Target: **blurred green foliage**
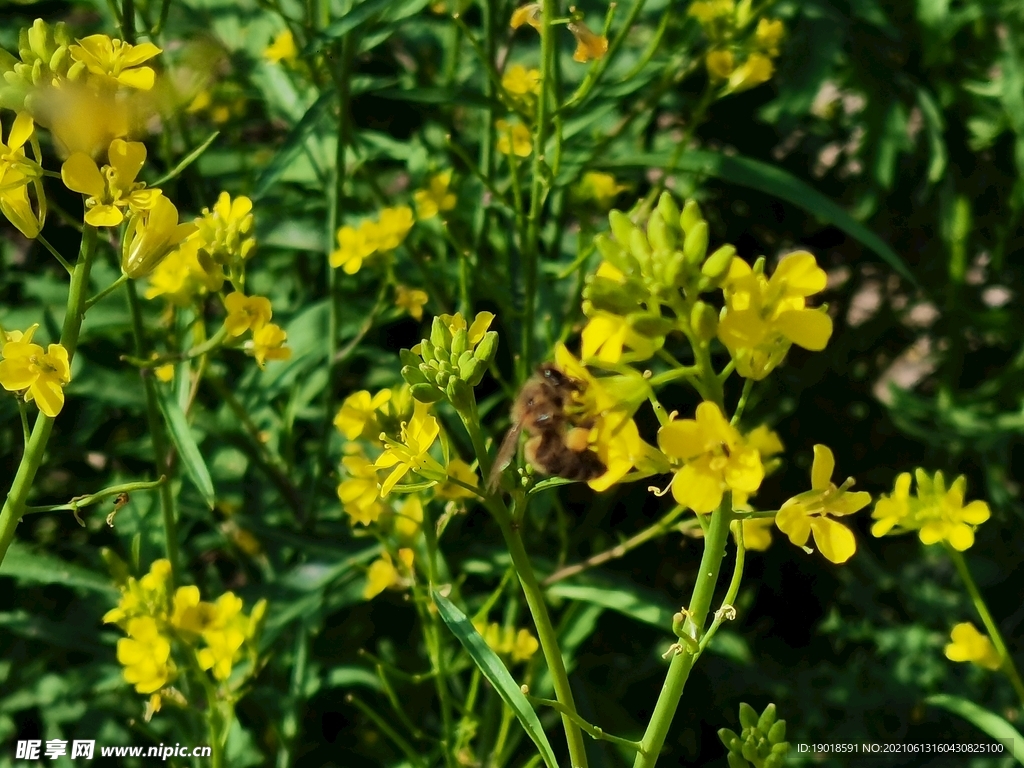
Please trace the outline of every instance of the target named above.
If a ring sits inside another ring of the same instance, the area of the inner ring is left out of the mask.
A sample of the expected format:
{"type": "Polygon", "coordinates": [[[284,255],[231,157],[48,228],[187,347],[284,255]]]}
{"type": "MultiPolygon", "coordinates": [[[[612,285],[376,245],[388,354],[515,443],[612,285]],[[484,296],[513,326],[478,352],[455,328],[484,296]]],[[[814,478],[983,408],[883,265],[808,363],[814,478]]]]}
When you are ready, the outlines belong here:
{"type": "MultiPolygon", "coordinates": [[[[789,30],[771,82],[709,106],[694,149],[675,154],[707,80],[690,53],[699,30],[661,0],[648,0],[630,30],[626,52],[563,124],[566,147],[543,241],[535,323],[553,342],[579,322],[579,286],[557,277],[576,261],[604,218],[571,202],[568,185],[585,169],[611,171],[633,198],[646,194],[670,163],[669,186],[700,199],[715,242],[734,242],[743,255],[774,254],[802,244],[832,276],[826,297],[837,328],[823,354],[792,353],[787,365],[755,390],[747,414],[776,428],[794,459],[766,481],[758,499],[778,504],[804,487],[814,442],[832,445],[840,467],[874,495],[889,491],[896,473],[921,465],[968,475],[971,497],[988,499],[995,513],[966,557],[1013,652],[1022,633],[1021,436],[1024,432],[1024,221],[1024,6],[1014,0],[778,1],[771,8],[789,30]]],[[[399,765],[402,755],[350,696],[389,715],[392,685],[409,720],[430,731],[437,719],[433,687],[378,670],[429,668],[409,607],[397,592],[363,601],[364,570],[381,548],[350,525],[333,495],[340,440],[325,417],[324,401],[400,383],[397,350],[420,341],[421,327],[379,294],[379,278],[367,268],[347,279],[338,329],[331,329],[324,254],[336,245],[329,169],[336,155],[336,88],[346,91],[352,123],[342,218],[357,221],[451,164],[460,180],[457,218],[449,226],[417,229],[397,279],[428,291],[430,313],[465,308],[518,311],[509,289],[522,283],[508,234],[517,216],[475,176],[481,111],[500,108],[460,25],[418,0],[364,0],[298,41],[317,56],[351,56],[348,81],[266,62],[262,53],[287,17],[303,19],[299,4],[172,1],[158,40],[175,67],[195,73],[214,104],[180,115],[153,138],[151,181],[169,171],[215,130],[221,133],[196,161],[164,187],[182,210],[199,211],[223,189],[254,198],[259,249],[246,287],[271,299],[293,350],[291,360],[260,370],[235,352],[215,360],[188,413],[218,499],[213,512],[187,475],[175,480],[184,560],[205,595],[232,589],[250,605],[264,597],[271,605],[262,640],[269,662],[242,703],[228,745],[228,765],[399,765]],[[331,350],[340,355],[332,378],[324,364],[331,350]],[[342,342],[335,351],[323,342],[332,330],[342,342]]],[[[666,746],[665,763],[726,764],[718,729],[740,731],[739,702],[778,706],[789,742],[976,740],[977,730],[924,700],[940,691],[964,697],[1019,724],[1019,706],[1005,681],[942,656],[951,626],[974,615],[950,562],[912,538],[872,540],[865,517],[855,522],[859,553],[841,568],[780,545],[750,555],[737,613],[692,675],[666,746]]],[[[122,744],[158,744],[195,725],[171,708],[146,724],[115,659],[116,632],[99,620],[118,598],[99,552],[109,546],[139,572],[165,551],[156,494],[137,493],[108,528],[101,513],[29,515],[0,573],[0,766],[13,765],[13,739],[84,738],[122,744]]],[[[550,591],[581,715],[635,738],[643,727],[663,676],[664,629],[695,576],[700,547],[673,532],[550,591]]],[[[31,503],[50,504],[151,474],[152,458],[138,373],[119,360],[131,348],[129,312],[118,293],[89,310],[71,385],[31,503]]],[[[649,524],[658,509],[643,488],[627,487],[599,496],[573,486],[537,504],[525,526],[532,556],[544,571],[600,553],[649,524]]],[[[55,263],[4,223],[0,243],[0,324],[19,329],[38,321],[56,339],[66,296],[66,277],[55,263]]],[[[509,565],[496,528],[479,510],[451,521],[445,549],[465,592],[493,591],[509,565]]],[[[17,30],[38,18],[67,21],[78,35],[117,28],[105,3],[2,3],[1,48],[15,48],[17,30]]],[[[510,3],[458,4],[468,29],[504,48],[510,3]]],[[[0,467],[14,468],[21,453],[21,421],[13,398],[0,396],[0,467]]],[[[502,326],[498,368],[511,381],[517,325],[502,326]]],[[[77,248],[77,233],[52,214],[49,238],[64,254],[77,248]]],[[[627,764],[617,747],[600,741],[589,748],[595,767],[627,764]]],[[[504,389],[490,379],[485,418],[497,425],[504,389]]],[[[116,266],[101,260],[92,273],[96,292],[117,278],[116,266]]],[[[163,6],[136,0],[140,20],[155,27],[163,6]]],[[[78,200],[69,193],[52,201],[77,219],[78,200]]],[[[159,327],[162,305],[146,303],[147,327],[159,327]]],[[[588,2],[588,19],[600,19],[607,8],[588,2]]],[[[171,397],[192,400],[186,384],[171,397]]]]}

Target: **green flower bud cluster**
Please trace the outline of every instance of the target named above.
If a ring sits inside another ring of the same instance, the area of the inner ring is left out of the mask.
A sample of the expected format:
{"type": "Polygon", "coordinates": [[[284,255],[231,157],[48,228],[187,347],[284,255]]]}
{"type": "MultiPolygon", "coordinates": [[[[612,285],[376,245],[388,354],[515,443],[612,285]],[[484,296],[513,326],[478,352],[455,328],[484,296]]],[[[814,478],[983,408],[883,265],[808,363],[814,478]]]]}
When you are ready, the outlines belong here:
{"type": "Polygon", "coordinates": [[[459,315],[457,322],[447,316],[433,318],[430,336],[411,350],[402,350],[400,354],[403,365],[401,374],[411,388],[412,396],[419,401],[429,403],[445,399],[458,409],[468,406],[472,399],[472,388],[480,383],[496,352],[498,340],[497,331],[487,331],[478,339],[470,335],[477,323],[468,329],[459,315]]]}
{"type": "Polygon", "coordinates": [[[740,735],[727,728],[719,729],[718,736],[729,751],[727,758],[730,768],[779,768],[783,765],[790,746],[785,739],[785,720],[776,720],[776,709],[773,703],[769,704],[760,716],[747,703],[740,703],[739,714],[742,730],[740,735]]]}
{"type": "Polygon", "coordinates": [[[687,201],[681,210],[671,194],[664,192],[642,228],[620,211],[609,213],[611,235],[597,235],[595,245],[606,263],[615,268],[590,277],[584,291],[584,311],[589,317],[598,312],[606,312],[625,318],[634,332],[649,338],[658,339],[675,329],[690,332],[698,342],[705,343],[715,336],[718,320],[716,310],[699,300],[699,295],[719,287],[728,273],[736,250],[732,245],[723,245],[709,254],[709,227],[695,201],[687,201]],[[663,306],[670,307],[673,316],[664,316],[663,306]]]}
{"type": "Polygon", "coordinates": [[[36,19],[31,27],[20,30],[18,48],[20,61],[5,50],[0,50],[0,107],[18,111],[31,110],[31,105],[27,103],[33,90],[40,86],[56,85],[59,78],[75,80],[85,72],[84,64],[72,60],[68,49],[74,42],[65,24],[61,21],[52,27],[41,19],[36,19]]]}

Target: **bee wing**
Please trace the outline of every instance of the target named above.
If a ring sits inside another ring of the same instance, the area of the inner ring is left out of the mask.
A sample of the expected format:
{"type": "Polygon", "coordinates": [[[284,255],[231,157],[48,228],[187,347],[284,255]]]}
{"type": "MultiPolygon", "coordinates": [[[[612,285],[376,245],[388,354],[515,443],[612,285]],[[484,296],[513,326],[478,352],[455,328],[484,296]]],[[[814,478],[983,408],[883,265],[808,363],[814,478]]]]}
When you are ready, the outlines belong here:
{"type": "Polygon", "coordinates": [[[522,423],[514,423],[507,433],[500,447],[487,480],[487,490],[492,493],[498,485],[502,472],[510,463],[518,445],[518,438],[522,430],[522,423]]]}

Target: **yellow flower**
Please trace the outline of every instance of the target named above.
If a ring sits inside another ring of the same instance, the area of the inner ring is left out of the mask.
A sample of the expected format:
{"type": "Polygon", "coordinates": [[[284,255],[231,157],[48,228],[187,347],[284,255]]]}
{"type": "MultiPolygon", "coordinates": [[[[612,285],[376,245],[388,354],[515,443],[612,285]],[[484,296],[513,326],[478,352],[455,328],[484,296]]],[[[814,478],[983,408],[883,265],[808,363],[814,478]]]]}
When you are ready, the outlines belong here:
{"type": "Polygon", "coordinates": [[[222,191],[212,210],[204,207],[201,217],[196,220],[198,227],[197,237],[201,240],[200,257],[205,257],[217,264],[232,266],[249,258],[256,246],[256,241],[250,234],[253,228],[252,201],[248,197],[238,196],[233,201],[227,192],[222,191]]]}
{"type": "Polygon", "coordinates": [[[146,159],[145,144],[114,139],[109,146],[108,154],[109,164],[99,169],[91,157],[83,152],[74,152],[61,167],[61,177],[68,188],[87,196],[85,222],[96,227],[107,227],[118,226],[124,218],[123,207],[135,212],[149,209],[162,194],[159,189],[146,189],[144,183],[135,181],[146,159]]]}
{"type": "Polygon", "coordinates": [[[769,57],[760,53],[751,53],[743,64],[734,70],[729,77],[728,88],[729,92],[739,92],[759,85],[769,80],[774,72],[774,65],[769,57]]]}
{"type": "Polygon", "coordinates": [[[223,323],[229,336],[238,337],[250,330],[254,332],[265,326],[270,320],[272,316],[271,302],[267,298],[260,296],[246,296],[242,293],[236,291],[225,297],[224,302],[228,314],[223,323]]]}
{"type": "Polygon", "coordinates": [[[618,184],[612,174],[594,171],[588,171],[583,175],[575,195],[580,199],[593,201],[601,210],[608,210],[619,193],[628,188],[624,185],[618,184]]]}
{"type": "Polygon", "coordinates": [[[718,507],[726,489],[748,495],[757,491],[765,474],[759,452],[750,446],[736,428],[729,424],[716,404],[711,402],[702,402],[696,409],[695,420],[675,420],[660,428],[658,435],[659,446],[665,454],[684,463],[675,474],[671,487],[676,502],[698,513],[709,513],[718,507]]]}
{"type": "Polygon", "coordinates": [[[755,33],[755,39],[757,44],[764,52],[773,57],[779,55],[779,44],[785,32],[785,28],[782,20],[770,20],[766,18],[760,18],[755,33]]]}
{"type": "Polygon", "coordinates": [[[171,572],[170,562],[166,559],[159,559],[152,563],[149,572],[140,579],[129,577],[126,583],[121,589],[121,597],[117,606],[106,613],[103,618],[104,623],[115,623],[124,628],[129,620],[139,616],[151,616],[162,620],[166,617],[168,606],[168,595],[167,591],[171,572]]]}
{"type": "Polygon", "coordinates": [[[541,29],[541,3],[530,3],[515,9],[510,19],[510,25],[512,29],[517,29],[524,24],[528,24],[538,31],[541,29]]]}
{"type": "Polygon", "coordinates": [[[732,74],[735,68],[733,54],[730,50],[716,49],[710,51],[706,54],[705,61],[706,67],[710,77],[714,80],[725,80],[732,74]]]}
{"type": "MultiPolygon", "coordinates": [[[[495,317],[493,313],[484,311],[477,313],[467,331],[467,342],[469,350],[473,350],[483,339],[495,317]]],[[[466,319],[458,312],[453,315],[443,314],[438,316],[445,324],[453,336],[460,330],[467,328],[466,319]]]]}
{"type": "Polygon", "coordinates": [[[148,300],[163,296],[176,305],[186,306],[197,296],[221,290],[225,277],[219,265],[210,263],[211,271],[207,271],[199,260],[198,253],[202,242],[194,236],[184,241],[180,246],[160,262],[148,278],[149,286],[144,294],[148,300]]]}
{"type": "Polygon", "coordinates": [[[139,66],[163,51],[151,43],[132,44],[97,33],[80,40],[78,45],[71,45],[68,50],[74,60],[83,64],[93,74],[110,78],[120,84],[140,90],[151,90],[155,81],[155,72],[151,67],[139,66]]]}
{"type": "Polygon", "coordinates": [[[385,208],[381,210],[377,226],[377,238],[376,249],[382,252],[393,250],[401,244],[411,229],[415,221],[412,210],[407,206],[399,206],[392,208],[385,208]]]}
{"type": "Polygon", "coordinates": [[[373,562],[369,567],[367,575],[367,582],[363,592],[364,599],[369,600],[374,598],[386,589],[403,589],[412,584],[414,555],[413,550],[409,548],[400,548],[398,552],[399,565],[396,567],[387,551],[382,552],[381,558],[373,562]]]}
{"type": "Polygon", "coordinates": [[[966,622],[955,625],[951,632],[951,643],[945,647],[945,656],[954,662],[971,662],[990,670],[998,670],[1002,665],[1002,660],[988,636],[981,634],[971,622],[966,622]]]}
{"type": "Polygon", "coordinates": [[[577,41],[577,47],[573,55],[573,60],[582,63],[603,58],[607,52],[609,43],[606,36],[593,33],[583,22],[568,22],[568,28],[577,41]]]}
{"type": "Polygon", "coordinates": [[[63,388],[71,379],[68,351],[61,344],[50,344],[44,353],[42,346],[23,339],[18,341],[7,341],[0,349],[0,383],[7,391],[25,391],[25,402],[35,401],[42,413],[51,418],[58,415],[64,404],[63,388]]]}
{"type": "Polygon", "coordinates": [[[749,519],[741,521],[744,545],[746,550],[759,551],[764,551],[768,549],[772,542],[771,530],[775,522],[771,517],[749,519]]]}
{"type": "Polygon", "coordinates": [[[334,268],[341,267],[348,274],[355,274],[361,268],[363,260],[373,254],[377,248],[368,236],[368,231],[373,225],[366,221],[358,229],[350,226],[344,226],[338,229],[336,235],[339,247],[329,255],[329,263],[334,268]]]}
{"type": "Polygon", "coordinates": [[[207,628],[211,626],[216,616],[215,607],[211,604],[200,600],[200,592],[197,586],[182,586],[175,591],[172,602],[172,610],[169,622],[174,628],[180,631],[197,635],[202,634],[207,628]]]}
{"type": "Polygon", "coordinates": [[[152,617],[144,616],[128,620],[127,627],[128,638],[119,639],[117,643],[117,659],[124,666],[123,677],[129,683],[134,684],[137,692],[145,694],[152,693],[160,689],[170,680],[174,672],[173,662],[170,661],[170,643],[159,631],[156,621],[152,617]]]}
{"type": "Polygon", "coordinates": [[[395,306],[405,310],[416,320],[421,320],[423,316],[423,306],[428,302],[429,298],[428,294],[424,291],[417,289],[411,289],[399,284],[396,288],[395,306]]]}
{"type": "Polygon", "coordinates": [[[409,422],[402,422],[400,441],[387,440],[388,447],[376,461],[374,466],[378,468],[394,468],[381,486],[381,497],[387,497],[397,482],[410,471],[419,473],[425,469],[441,477],[446,476],[444,468],[427,453],[439,435],[440,429],[436,418],[429,415],[426,405],[417,401],[413,417],[409,422]]]}
{"type": "Polygon", "coordinates": [[[930,544],[946,541],[957,551],[964,551],[974,544],[974,527],[986,521],[990,516],[989,506],[983,501],[976,500],[964,505],[966,478],[959,475],[947,491],[942,471],[938,471],[930,478],[922,468],[915,471],[917,489],[914,496],[910,495],[911,479],[910,473],[902,473],[897,477],[893,494],[879,497],[871,516],[876,521],[871,528],[872,535],[879,537],[891,532],[902,533],[917,529],[921,543],[930,544]]]}
{"type": "Polygon", "coordinates": [[[271,44],[263,51],[263,57],[272,63],[278,63],[284,61],[289,64],[294,63],[298,55],[298,50],[292,32],[287,29],[278,33],[271,44]]]}
{"type": "Polygon", "coordinates": [[[394,530],[399,539],[406,542],[413,541],[420,532],[424,518],[424,509],[421,497],[417,494],[411,494],[400,505],[394,519],[394,530]]]}
{"type": "Polygon", "coordinates": [[[513,152],[517,157],[527,157],[533,152],[532,139],[529,129],[520,122],[510,123],[505,120],[501,119],[496,121],[495,126],[497,133],[497,150],[503,154],[507,155],[513,152]]]}
{"type": "Polygon", "coordinates": [[[528,94],[538,95],[540,93],[541,77],[540,70],[533,68],[528,68],[521,64],[513,64],[508,67],[502,77],[502,86],[509,94],[522,98],[528,94]]]}
{"type": "Polygon", "coordinates": [[[178,223],[178,210],[167,197],[159,193],[150,208],[136,211],[130,215],[123,240],[122,261],[122,271],[130,278],[135,279],[149,275],[178,245],[196,230],[196,225],[192,223],[178,223]]]}
{"type": "Polygon", "coordinates": [[[770,280],[737,257],[732,260],[724,288],[726,306],[718,327],[718,336],[729,351],[740,375],[760,381],[783,360],[791,344],[815,351],[823,350],[832,332],[832,321],[824,311],[806,308],[806,298],[824,289],[827,277],[807,251],[797,251],[782,258],[770,280]]]}
{"type": "Polygon", "coordinates": [[[517,631],[514,627],[503,627],[497,623],[488,623],[484,620],[474,621],[474,627],[491,650],[496,654],[510,657],[513,664],[528,661],[536,652],[539,648],[539,642],[528,629],[522,628],[517,631]]]}
{"type": "Polygon", "coordinates": [[[251,350],[259,366],[264,368],[266,360],[286,360],[290,358],[292,350],[284,345],[287,338],[287,333],[274,323],[268,323],[253,332],[252,342],[247,342],[247,348],[251,350]]]}
{"type": "Polygon", "coordinates": [[[453,209],[457,202],[457,196],[448,190],[451,182],[452,170],[448,169],[431,177],[428,188],[419,190],[414,193],[414,197],[418,219],[422,220],[429,219],[437,215],[439,211],[447,211],[453,209]]]}
{"type": "Polygon", "coordinates": [[[0,133],[0,211],[22,234],[31,239],[37,237],[45,221],[46,201],[40,181],[41,171],[38,164],[26,157],[24,147],[31,139],[34,129],[33,119],[26,113],[19,113],[12,124],[6,144],[2,143],[2,133],[0,133]],[[33,211],[28,192],[29,185],[33,185],[39,206],[38,214],[33,211]]]}
{"type": "Polygon", "coordinates": [[[521,628],[517,633],[511,649],[511,654],[513,662],[524,662],[529,660],[536,652],[539,648],[539,641],[527,629],[521,628]]]}
{"type": "Polygon", "coordinates": [[[819,552],[830,561],[838,564],[846,561],[856,552],[856,542],[852,531],[827,516],[848,516],[867,506],[871,500],[870,494],[863,492],[847,492],[854,480],[849,479],[838,487],[831,481],[835,461],[832,452],[826,445],[816,444],[814,448],[814,458],[811,470],[811,491],[802,493],[785,502],[776,516],[776,525],[795,545],[803,547],[812,533],[819,552]]]}
{"type": "Polygon", "coordinates": [[[690,4],[688,11],[688,15],[695,17],[703,26],[721,17],[730,16],[734,13],[734,0],[698,0],[690,4]]]}
{"type": "Polygon", "coordinates": [[[226,592],[217,599],[210,612],[209,622],[202,632],[202,637],[207,646],[198,652],[197,661],[202,669],[211,670],[215,679],[223,681],[230,677],[233,663],[238,658],[241,648],[248,636],[250,624],[248,617],[241,613],[243,605],[242,600],[231,592],[226,592]]]}
{"type": "Polygon", "coordinates": [[[381,502],[376,466],[363,456],[355,455],[343,457],[342,464],[350,478],[341,482],[337,489],[338,496],[346,513],[352,518],[353,523],[368,525],[377,521],[386,508],[381,502]]]}
{"type": "Polygon", "coordinates": [[[453,458],[446,467],[447,480],[436,486],[435,491],[437,498],[452,501],[465,498],[472,498],[475,493],[452,481],[452,477],[460,482],[475,488],[479,486],[479,479],[476,473],[469,464],[458,458],[453,458]]]}
{"type": "Polygon", "coordinates": [[[659,345],[650,339],[635,332],[626,318],[603,311],[595,311],[582,331],[581,354],[584,361],[593,359],[609,363],[632,362],[646,359],[652,356],[659,345]],[[624,354],[624,347],[629,347],[631,351],[624,354]]]}
{"type": "Polygon", "coordinates": [[[360,436],[369,424],[375,424],[375,412],[391,399],[392,391],[386,388],[372,397],[369,391],[364,390],[353,393],[346,397],[333,422],[337,429],[349,440],[353,440],[360,436]]]}

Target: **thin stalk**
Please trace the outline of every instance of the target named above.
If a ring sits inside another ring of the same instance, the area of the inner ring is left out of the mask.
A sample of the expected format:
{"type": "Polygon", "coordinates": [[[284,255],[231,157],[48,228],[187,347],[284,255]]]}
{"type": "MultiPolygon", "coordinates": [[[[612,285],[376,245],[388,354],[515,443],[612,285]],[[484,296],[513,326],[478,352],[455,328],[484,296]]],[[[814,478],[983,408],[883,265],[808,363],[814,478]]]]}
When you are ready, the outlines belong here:
{"type": "Polygon", "coordinates": [[[701,655],[710,643],[720,626],[729,616],[729,610],[733,611],[732,617],[735,616],[735,602],[742,582],[745,560],[745,545],[743,537],[742,521],[733,521],[734,538],[736,545],[736,555],[732,577],[729,587],[720,607],[716,612],[711,626],[700,640],[697,658],[701,655]]]}
{"type": "Polygon", "coordinates": [[[593,738],[597,740],[605,740],[631,749],[638,752],[644,751],[641,743],[606,733],[603,729],[588,722],[574,712],[567,711],[565,707],[557,701],[529,696],[531,703],[548,706],[564,715],[568,716],[593,738]]]}
{"type": "Polygon", "coordinates": [[[555,74],[555,30],[552,25],[556,10],[556,0],[541,0],[541,78],[536,117],[529,211],[525,246],[523,250],[524,264],[524,304],[521,354],[519,370],[519,380],[525,379],[532,367],[534,351],[534,323],[535,317],[541,217],[547,187],[543,171],[550,118],[550,103],[555,74]]]}
{"type": "Polygon", "coordinates": [[[373,722],[378,729],[393,742],[403,752],[410,763],[418,768],[424,765],[416,750],[390,725],[388,721],[354,695],[349,694],[345,700],[354,706],[373,722]]]}
{"type": "Polygon", "coordinates": [[[997,652],[1002,660],[1001,670],[1007,675],[1020,700],[1024,705],[1024,684],[997,626],[970,572],[966,561],[961,553],[946,543],[946,548],[965,585],[974,605],[982,620],[997,652]]]}
{"type": "MultiPolygon", "coordinates": [[[[16,528],[25,510],[26,501],[37,473],[42,463],[46,447],[53,427],[54,419],[39,412],[3,507],[0,511],[0,564],[4,558],[14,537],[16,528]]],[[[95,227],[86,226],[83,230],[79,256],[71,275],[67,305],[60,341],[68,353],[69,366],[76,351],[84,313],[85,296],[97,240],[95,227]]]]}
{"type": "Polygon", "coordinates": [[[282,724],[282,742],[277,755],[276,768],[288,768],[293,763],[295,740],[299,731],[300,709],[304,695],[309,649],[309,635],[306,623],[300,623],[296,633],[292,673],[286,711],[282,724]]]}
{"type": "Polygon", "coordinates": [[[28,505],[25,509],[25,514],[41,513],[59,511],[76,511],[83,507],[94,505],[107,498],[124,493],[128,494],[144,490],[152,490],[166,483],[166,478],[162,477],[154,481],[144,481],[128,483],[107,487],[95,493],[76,497],[65,504],[33,507],[28,505]]]}
{"type": "Polygon", "coordinates": [[[40,233],[36,239],[40,243],[53,255],[66,270],[70,276],[73,272],[74,268],[40,233]]]}
{"type": "MultiPolygon", "coordinates": [[[[172,477],[170,449],[165,435],[163,422],[158,403],[158,397],[152,372],[144,367],[140,372],[145,394],[147,420],[154,452],[154,465],[157,477],[172,477]]],[[[175,498],[169,482],[161,485],[159,489],[160,506],[165,538],[165,551],[171,566],[171,585],[178,583],[179,553],[177,534],[175,498]]],[[[125,286],[131,316],[136,358],[145,359],[145,337],[141,306],[136,290],[134,282],[128,281],[125,286]]]]}
{"type": "Polygon", "coordinates": [[[114,291],[123,283],[129,279],[127,274],[122,273],[117,279],[105,288],[85,302],[85,310],[87,310],[93,306],[105,297],[114,291]]]}
{"type": "MultiPolygon", "coordinates": [[[[446,666],[445,650],[442,639],[444,635],[440,630],[439,618],[436,611],[424,610],[429,618],[429,632],[425,632],[425,636],[431,640],[428,644],[433,669],[436,673],[435,680],[442,718],[443,736],[442,743],[444,750],[446,766],[454,768],[456,757],[451,747],[455,738],[451,703],[448,690],[448,672],[446,666]]],[[[424,509],[424,519],[421,527],[424,533],[424,540],[428,551],[427,562],[427,573],[430,589],[434,588],[438,581],[437,566],[438,545],[434,522],[424,509]]]]}
{"type": "MultiPolygon", "coordinates": [[[[705,547],[688,611],[689,616],[684,632],[699,637],[710,607],[724,554],[732,516],[731,495],[727,494],[718,509],[713,512],[705,539],[705,547]]],[[[650,721],[641,741],[642,749],[634,761],[634,768],[653,768],[664,744],[695,657],[692,652],[684,650],[673,656],[650,721]]]]}
{"type": "MultiPolygon", "coordinates": [[[[566,670],[555,630],[548,613],[542,590],[534,572],[520,535],[519,528],[500,496],[493,496],[486,504],[498,524],[510,553],[514,567],[536,627],[540,645],[549,669],[557,699],[571,712],[575,713],[576,709],[566,670]]],[[[479,461],[483,477],[489,476],[491,463],[482,434],[475,399],[471,399],[468,409],[458,411],[468,433],[479,461]]],[[[586,752],[580,728],[568,715],[562,714],[562,720],[566,735],[570,758],[570,768],[587,768],[586,752]]]]}
{"type": "Polygon", "coordinates": [[[737,404],[736,409],[729,424],[734,426],[738,423],[746,406],[754,381],[753,379],[747,378],[744,383],[741,395],[737,404]]]}

